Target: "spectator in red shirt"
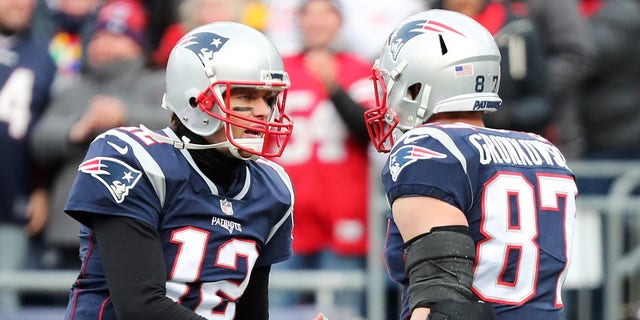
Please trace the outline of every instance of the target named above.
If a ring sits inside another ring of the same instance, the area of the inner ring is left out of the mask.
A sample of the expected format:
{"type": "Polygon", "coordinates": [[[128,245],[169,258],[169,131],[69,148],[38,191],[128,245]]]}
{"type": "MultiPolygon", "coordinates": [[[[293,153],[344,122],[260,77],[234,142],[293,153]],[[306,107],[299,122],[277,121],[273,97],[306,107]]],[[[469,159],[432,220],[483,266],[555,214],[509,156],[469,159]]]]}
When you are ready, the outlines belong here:
{"type": "MultiPolygon", "coordinates": [[[[282,265],[289,268],[302,269],[365,269],[367,246],[368,183],[369,168],[368,149],[369,139],[363,115],[373,96],[369,79],[371,64],[363,59],[335,48],[335,41],[342,25],[342,15],[338,1],[320,0],[302,1],[296,11],[304,48],[300,53],[284,57],[284,63],[292,84],[287,97],[289,113],[297,127],[282,157],[276,160],[285,167],[291,178],[296,192],[296,199],[294,207],[294,257],[282,265]]],[[[360,309],[363,298],[352,296],[339,296],[337,303],[360,309]]]]}

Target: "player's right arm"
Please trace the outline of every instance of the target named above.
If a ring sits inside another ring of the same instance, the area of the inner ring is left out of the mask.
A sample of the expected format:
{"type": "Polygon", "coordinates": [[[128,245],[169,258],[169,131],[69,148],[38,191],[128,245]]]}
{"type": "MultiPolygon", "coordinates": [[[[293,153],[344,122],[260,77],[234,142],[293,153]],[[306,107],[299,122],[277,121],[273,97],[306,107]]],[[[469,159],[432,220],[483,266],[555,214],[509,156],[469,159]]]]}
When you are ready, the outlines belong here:
{"type": "Polygon", "coordinates": [[[409,240],[425,233],[430,232],[433,227],[452,225],[459,225],[468,226],[467,220],[462,212],[457,208],[445,202],[431,197],[417,196],[397,198],[393,203],[392,209],[394,220],[400,232],[405,243],[409,240]]]}
{"type": "Polygon", "coordinates": [[[392,205],[393,216],[404,241],[405,269],[409,279],[408,291],[410,308],[412,312],[411,320],[440,320],[490,320],[494,319],[493,307],[478,302],[471,290],[473,275],[473,265],[475,258],[475,244],[469,233],[467,220],[461,210],[448,203],[438,199],[424,196],[407,196],[396,199],[392,205]]]}
{"type": "Polygon", "coordinates": [[[167,297],[165,288],[166,272],[160,238],[156,229],[141,221],[133,218],[116,216],[91,215],[90,223],[96,237],[102,265],[106,278],[116,315],[121,320],[129,319],[142,320],[160,320],[164,319],[199,320],[205,319],[167,297]]]}

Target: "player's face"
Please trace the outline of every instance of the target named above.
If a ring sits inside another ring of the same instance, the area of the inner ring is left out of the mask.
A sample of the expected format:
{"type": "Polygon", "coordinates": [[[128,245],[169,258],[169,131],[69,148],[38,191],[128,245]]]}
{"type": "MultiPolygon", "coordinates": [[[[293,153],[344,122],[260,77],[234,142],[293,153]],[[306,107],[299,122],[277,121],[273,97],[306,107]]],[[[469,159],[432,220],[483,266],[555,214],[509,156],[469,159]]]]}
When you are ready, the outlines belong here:
{"type": "MultiPolygon", "coordinates": [[[[270,90],[264,90],[252,88],[233,88],[231,92],[229,104],[229,109],[234,112],[243,116],[251,118],[256,120],[267,121],[271,115],[272,107],[277,96],[277,92],[270,90]]],[[[236,139],[242,139],[259,138],[263,136],[263,133],[259,133],[239,126],[231,125],[232,136],[236,139]]],[[[223,142],[227,140],[224,128],[206,139],[211,143],[216,143],[223,142]]],[[[241,124],[251,124],[252,127],[260,126],[259,129],[264,129],[262,125],[254,123],[234,117],[231,117],[232,120],[241,124]]],[[[240,154],[247,157],[251,154],[241,151],[240,154]]]]}

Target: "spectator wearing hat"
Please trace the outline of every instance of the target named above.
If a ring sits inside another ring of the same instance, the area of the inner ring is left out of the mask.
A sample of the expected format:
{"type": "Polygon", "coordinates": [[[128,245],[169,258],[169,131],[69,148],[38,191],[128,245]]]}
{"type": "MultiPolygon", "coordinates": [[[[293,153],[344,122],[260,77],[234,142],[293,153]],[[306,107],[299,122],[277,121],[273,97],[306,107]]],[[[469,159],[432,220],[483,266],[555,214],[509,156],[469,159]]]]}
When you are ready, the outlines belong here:
{"type": "Polygon", "coordinates": [[[111,0],[99,10],[95,28],[87,47],[88,69],[73,84],[55,93],[47,111],[35,129],[31,142],[32,149],[37,160],[53,169],[54,173],[50,189],[49,219],[44,234],[44,244],[54,258],[51,267],[60,268],[79,267],[77,234],[80,225],[62,212],[68,193],[88,144],[101,132],[116,126],[137,126],[144,121],[146,126],[153,128],[163,127],[169,117],[169,113],[158,112],[157,106],[164,90],[164,72],[147,69],[144,51],[146,18],[144,9],[137,1],[111,0]]]}
{"type": "Polygon", "coordinates": [[[36,40],[43,43],[48,49],[57,66],[57,74],[53,88],[57,90],[72,82],[87,67],[86,50],[93,31],[97,13],[103,1],[99,0],[86,0],[82,1],[72,0],[38,0],[33,15],[31,30],[36,40]]]}

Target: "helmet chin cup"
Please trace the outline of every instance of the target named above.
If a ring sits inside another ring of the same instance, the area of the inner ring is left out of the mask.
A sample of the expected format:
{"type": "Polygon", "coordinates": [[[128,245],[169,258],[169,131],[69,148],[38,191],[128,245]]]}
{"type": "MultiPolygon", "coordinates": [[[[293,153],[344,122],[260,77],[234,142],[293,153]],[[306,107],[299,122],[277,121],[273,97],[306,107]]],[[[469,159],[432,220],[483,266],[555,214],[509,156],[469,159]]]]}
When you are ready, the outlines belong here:
{"type": "Polygon", "coordinates": [[[244,155],[240,154],[241,150],[232,145],[228,147],[228,149],[232,156],[238,159],[243,160],[254,160],[258,158],[259,158],[259,156],[255,154],[250,153],[248,156],[242,156],[244,155]]]}
{"type": "Polygon", "coordinates": [[[240,138],[230,140],[230,144],[228,148],[232,155],[238,159],[247,160],[254,160],[258,158],[260,153],[263,149],[264,143],[264,138],[240,138]],[[240,150],[251,154],[250,156],[244,156],[240,154],[240,150]]]}

